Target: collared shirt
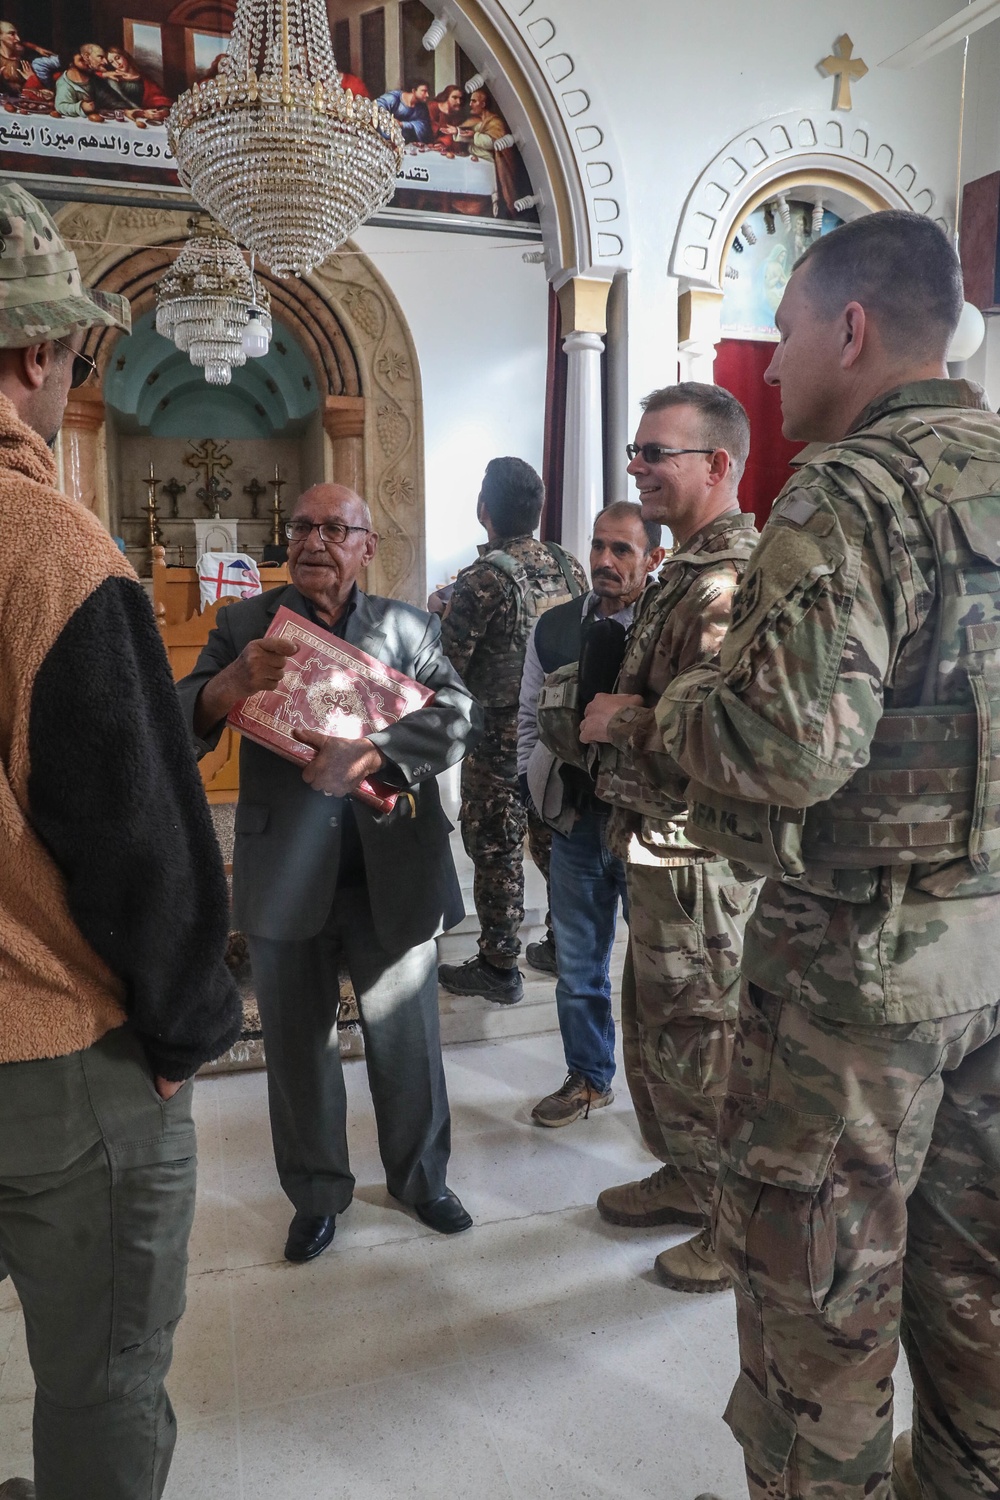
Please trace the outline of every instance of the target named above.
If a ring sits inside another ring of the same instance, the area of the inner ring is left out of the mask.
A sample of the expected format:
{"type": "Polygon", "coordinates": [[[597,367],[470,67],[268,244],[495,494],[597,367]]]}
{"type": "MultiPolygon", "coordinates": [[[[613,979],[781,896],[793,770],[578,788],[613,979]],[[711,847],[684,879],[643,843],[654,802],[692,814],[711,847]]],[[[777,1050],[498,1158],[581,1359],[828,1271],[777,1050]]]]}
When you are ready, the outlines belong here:
{"type": "MultiPolygon", "coordinates": [[[[528,762],[538,740],[537,719],[537,703],[545,675],[538,657],[533,630],[527,646],[521,684],[518,711],[517,765],[519,776],[526,773],[528,762]]],[[[619,621],[627,631],[631,626],[638,601],[604,617],[619,621]]],[[[596,612],[601,602],[600,597],[591,589],[586,597],[581,618],[583,622],[596,612]]]]}

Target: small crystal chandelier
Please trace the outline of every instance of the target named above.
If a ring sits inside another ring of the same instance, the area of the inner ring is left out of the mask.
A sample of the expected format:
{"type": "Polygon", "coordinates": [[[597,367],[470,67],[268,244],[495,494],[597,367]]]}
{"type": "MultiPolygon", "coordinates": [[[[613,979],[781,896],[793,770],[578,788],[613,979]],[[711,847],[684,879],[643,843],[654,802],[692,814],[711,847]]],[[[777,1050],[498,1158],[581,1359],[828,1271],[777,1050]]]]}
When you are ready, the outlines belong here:
{"type": "Polygon", "coordinates": [[[333,52],[325,0],[238,0],[232,34],[217,77],[196,83],[173,104],[168,121],[168,139],[182,179],[198,202],[277,275],[304,274],[323,261],[393,195],[404,142],[399,124],[383,106],[343,89],[333,52]]]}
{"type": "Polygon", "coordinates": [[[267,290],[257,281],[232,237],[217,225],[205,220],[194,223],[191,236],[156,288],[156,329],[190,357],[191,364],[203,369],[208,384],[229,385],[232,367],[242,367],[249,355],[266,354],[272,327],[267,290]]]}

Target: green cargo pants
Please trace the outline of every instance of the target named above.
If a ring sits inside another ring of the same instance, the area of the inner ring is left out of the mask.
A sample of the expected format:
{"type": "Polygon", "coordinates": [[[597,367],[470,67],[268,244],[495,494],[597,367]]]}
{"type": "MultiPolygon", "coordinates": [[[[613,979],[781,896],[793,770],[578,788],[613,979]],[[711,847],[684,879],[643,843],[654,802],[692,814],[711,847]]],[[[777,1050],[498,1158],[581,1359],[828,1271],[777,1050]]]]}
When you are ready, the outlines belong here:
{"type": "Polygon", "coordinates": [[[742,1372],[725,1416],[744,1453],[751,1500],[889,1500],[895,1368],[902,1337],[914,1385],[913,1455],[925,1500],[996,1500],[1000,1480],[1000,1005],[930,1021],[867,1026],[836,1021],[747,983],[741,1002],[733,1068],[719,1128],[722,1163],[715,1227],[716,1251],[734,1276],[742,1372]]]}
{"type": "Polygon", "coordinates": [[[195,1141],[189,1084],[165,1104],[157,1095],[145,1056],[129,1028],[123,1026],[88,1049],[59,1058],[0,1065],[0,1276],[9,1271],[24,1310],[28,1350],[36,1385],[33,1438],[37,1500],[158,1500],[165,1486],[177,1425],[163,1383],[170,1364],[173,1332],[183,1310],[189,1236],[195,1197],[195,1141]]]}
{"type": "Polygon", "coordinates": [[[738,1000],[744,928],[760,886],[736,881],[727,863],[721,860],[674,868],[629,863],[627,870],[630,936],[622,984],[622,1038],[626,1076],[644,1143],[659,1160],[671,1164],[685,1180],[700,1210],[709,1215],[718,1167],[717,1114],[725,1093],[732,1050],[732,1035],[738,1000]]]}

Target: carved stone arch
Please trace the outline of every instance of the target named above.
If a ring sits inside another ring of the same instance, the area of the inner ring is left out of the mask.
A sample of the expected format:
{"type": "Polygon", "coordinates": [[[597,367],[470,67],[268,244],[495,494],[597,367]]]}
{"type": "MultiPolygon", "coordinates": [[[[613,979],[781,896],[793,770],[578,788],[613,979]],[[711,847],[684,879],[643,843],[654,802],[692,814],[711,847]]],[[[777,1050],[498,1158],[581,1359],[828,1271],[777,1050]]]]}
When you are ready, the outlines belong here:
{"type": "MultiPolygon", "coordinates": [[[[419,367],[413,338],[397,301],[367,256],[349,242],[332,260],[305,278],[277,279],[264,275],[276,316],[294,334],[315,369],[328,448],[328,478],[335,474],[365,494],[382,541],[369,571],[368,585],[373,591],[419,603],[425,598],[425,536],[422,407],[419,367]]],[[[187,235],[187,213],[164,209],[76,203],[56,215],[62,233],[76,253],[87,284],[127,295],[137,316],[152,306],[157,280],[187,235]]],[[[93,331],[87,345],[103,372],[119,335],[114,330],[93,331]]],[[[64,480],[73,483],[73,465],[64,462],[64,480]]]]}
{"type": "Polygon", "coordinates": [[[557,285],[571,277],[609,279],[629,265],[630,243],[625,178],[603,102],[601,81],[590,75],[570,52],[557,22],[547,12],[546,0],[428,0],[430,10],[454,28],[457,41],[484,75],[515,134],[538,196],[548,275],[557,285]]]}
{"type": "MultiPolygon", "coordinates": [[[[687,200],[678,229],[669,270],[686,286],[721,290],[726,258],[740,221],[771,194],[798,183],[826,181],[857,200],[865,209],[898,208],[931,215],[938,197],[900,146],[885,141],[862,122],[847,120],[841,115],[792,111],[765,120],[731,140],[704,169],[687,200]]],[[[948,230],[945,218],[934,220],[948,230]]]]}
{"type": "MultiPolygon", "coordinates": [[[[791,111],[763,121],[731,140],[704,169],[688,198],[678,228],[669,268],[679,283],[678,332],[682,379],[712,381],[716,347],[722,338],[723,276],[735,236],[744,219],[770,197],[805,187],[825,189],[845,205],[848,216],[892,207],[932,215],[938,196],[899,146],[887,142],[863,123],[832,113],[791,111]]],[[[948,231],[946,219],[934,220],[948,231]]]]}

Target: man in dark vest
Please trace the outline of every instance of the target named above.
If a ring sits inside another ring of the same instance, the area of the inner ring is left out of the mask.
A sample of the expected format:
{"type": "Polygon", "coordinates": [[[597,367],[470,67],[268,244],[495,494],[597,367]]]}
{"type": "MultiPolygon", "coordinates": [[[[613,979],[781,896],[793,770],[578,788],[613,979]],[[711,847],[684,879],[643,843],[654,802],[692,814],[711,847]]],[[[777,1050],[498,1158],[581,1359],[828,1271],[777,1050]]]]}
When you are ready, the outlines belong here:
{"type": "Polygon", "coordinates": [[[518,726],[518,770],[537,798],[537,807],[553,828],[550,871],[550,907],[559,958],[556,1000],[567,1071],[563,1085],[536,1105],[531,1117],[538,1126],[564,1127],[613,1101],[611,1085],[615,1070],[615,1032],[611,1006],[610,962],[619,898],[627,913],[626,872],[623,860],[608,849],[605,834],[611,808],[596,797],[592,776],[578,765],[560,759],[540,743],[537,710],[543,680],[558,669],[584,660],[579,672],[581,694],[586,692],[587,662],[608,661],[606,679],[592,687],[612,687],[638,600],[664,558],[659,521],[644,522],[639,504],[622,501],[608,506],[596,519],[590,557],[592,590],[551,610],[540,619],[528,645],[522,679],[518,726]]]}
{"type": "Polygon", "coordinates": [[[440,631],[444,652],[484,710],[484,738],[463,764],[460,820],[465,848],[475,867],[474,898],[481,929],[477,954],[464,964],[440,966],[439,981],[451,993],[481,995],[505,1005],[523,997],[523,978],[517,964],[524,911],[523,847],[528,819],[517,776],[517,717],[519,692],[527,642],[534,624],[546,610],[586,591],[588,581],[580,564],[556,544],[539,542],[533,535],[541,516],[545,488],[539,475],[520,458],[493,458],[486,469],[476,513],[489,538],[480,558],[458,575],[440,631]]]}

